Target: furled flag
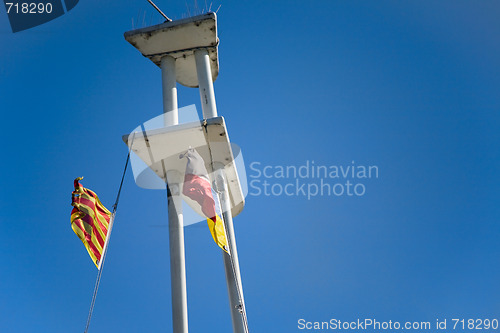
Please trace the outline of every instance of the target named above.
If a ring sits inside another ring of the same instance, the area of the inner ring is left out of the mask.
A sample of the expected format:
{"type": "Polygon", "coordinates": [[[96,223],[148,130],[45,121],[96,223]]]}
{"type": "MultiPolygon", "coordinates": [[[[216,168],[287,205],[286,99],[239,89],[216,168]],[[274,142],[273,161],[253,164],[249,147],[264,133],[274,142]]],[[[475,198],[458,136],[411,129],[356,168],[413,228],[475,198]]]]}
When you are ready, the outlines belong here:
{"type": "Polygon", "coordinates": [[[79,177],[74,180],[74,185],[75,189],[72,193],[72,205],[74,207],[71,213],[71,225],[73,230],[82,241],[94,263],[99,269],[99,263],[101,259],[110,221],[111,215],[110,211],[104,207],[96,194],[92,191],[83,187],[79,182],[84,177],[79,177]]]}
{"type": "Polygon", "coordinates": [[[203,159],[197,151],[193,148],[189,148],[187,152],[180,157],[187,157],[187,162],[182,193],[199,204],[202,212],[207,218],[208,225],[213,238],[217,245],[228,253],[227,239],[225,233],[224,223],[221,217],[220,207],[217,198],[217,194],[213,191],[203,159]]]}

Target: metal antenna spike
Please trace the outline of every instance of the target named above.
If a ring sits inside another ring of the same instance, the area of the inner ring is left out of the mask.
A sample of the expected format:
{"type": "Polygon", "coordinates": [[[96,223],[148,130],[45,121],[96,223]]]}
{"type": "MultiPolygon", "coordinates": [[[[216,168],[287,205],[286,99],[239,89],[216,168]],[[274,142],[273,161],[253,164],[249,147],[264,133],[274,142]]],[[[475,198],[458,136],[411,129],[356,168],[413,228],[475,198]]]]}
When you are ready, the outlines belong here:
{"type": "Polygon", "coordinates": [[[160,10],[156,4],[154,4],[152,0],[146,0],[165,18],[165,19],[167,22],[171,22],[173,20],[168,17],[160,10]]]}

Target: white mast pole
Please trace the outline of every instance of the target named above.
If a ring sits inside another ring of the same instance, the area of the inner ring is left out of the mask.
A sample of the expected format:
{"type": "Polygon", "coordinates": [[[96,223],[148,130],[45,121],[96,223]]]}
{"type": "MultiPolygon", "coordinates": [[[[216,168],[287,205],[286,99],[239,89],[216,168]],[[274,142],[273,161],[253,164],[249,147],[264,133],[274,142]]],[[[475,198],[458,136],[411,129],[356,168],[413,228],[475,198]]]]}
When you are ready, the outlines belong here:
{"type": "Polygon", "coordinates": [[[178,125],[178,109],[176,79],[176,60],[171,56],[167,55],[161,58],[161,67],[162,83],[163,101],[164,123],[165,127],[166,126],[178,125]]]}
{"type": "MultiPolygon", "coordinates": [[[[226,279],[229,297],[230,309],[234,333],[243,333],[247,332],[246,318],[240,272],[231,210],[225,175],[223,165],[214,166],[216,183],[222,183],[216,186],[221,193],[220,198],[224,221],[226,225],[226,232],[229,243],[231,256],[226,253],[222,251],[225,269],[226,279]]],[[[209,55],[207,49],[201,49],[194,52],[195,57],[199,89],[204,119],[217,117],[217,111],[211,71],[209,55]]]]}
{"type": "MultiPolygon", "coordinates": [[[[171,284],[172,304],[172,313],[173,333],[188,333],[187,300],[185,262],[184,231],[183,224],[182,201],[180,194],[180,188],[181,178],[178,172],[174,171],[167,171],[167,190],[169,233],[170,257],[171,284]]],[[[162,84],[163,96],[164,124],[166,126],[178,125],[178,113],[175,58],[167,55],[161,59],[162,84]]]]}
{"type": "Polygon", "coordinates": [[[195,50],[194,53],[195,57],[197,74],[198,78],[199,90],[203,114],[203,117],[206,119],[217,117],[217,111],[214,91],[211,71],[209,55],[206,49],[195,50]]]}
{"type": "Polygon", "coordinates": [[[222,251],[226,277],[230,306],[230,310],[233,326],[233,333],[248,333],[246,313],[240,270],[233,223],[230,201],[225,172],[222,165],[215,173],[217,189],[219,195],[228,243],[230,255],[222,251]]]}

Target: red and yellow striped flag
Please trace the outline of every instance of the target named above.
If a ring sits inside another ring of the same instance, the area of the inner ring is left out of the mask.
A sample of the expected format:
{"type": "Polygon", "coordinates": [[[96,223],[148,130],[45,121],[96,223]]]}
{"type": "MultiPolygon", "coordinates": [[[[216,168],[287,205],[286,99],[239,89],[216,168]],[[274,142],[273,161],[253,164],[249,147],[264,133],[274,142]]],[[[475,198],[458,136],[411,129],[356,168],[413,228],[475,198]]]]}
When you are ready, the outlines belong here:
{"type": "Polygon", "coordinates": [[[79,177],[74,180],[74,185],[75,189],[72,193],[72,205],[74,207],[71,213],[71,225],[73,230],[82,241],[94,263],[98,267],[102,255],[111,216],[111,212],[105,208],[96,194],[92,191],[83,187],[79,182],[84,177],[79,177]]]}

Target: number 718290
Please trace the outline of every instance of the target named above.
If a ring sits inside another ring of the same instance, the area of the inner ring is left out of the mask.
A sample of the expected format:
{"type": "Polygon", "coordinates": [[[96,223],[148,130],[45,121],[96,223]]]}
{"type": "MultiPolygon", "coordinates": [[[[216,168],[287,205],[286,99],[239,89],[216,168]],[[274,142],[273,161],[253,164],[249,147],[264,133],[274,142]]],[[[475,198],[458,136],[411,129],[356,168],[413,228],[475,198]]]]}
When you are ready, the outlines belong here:
{"type": "Polygon", "coordinates": [[[13,13],[18,14],[43,14],[45,13],[50,14],[54,8],[50,2],[46,3],[19,3],[6,3],[7,9],[7,14],[13,13]]]}

